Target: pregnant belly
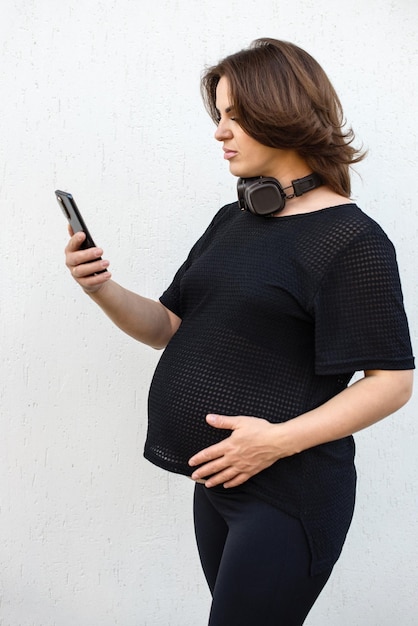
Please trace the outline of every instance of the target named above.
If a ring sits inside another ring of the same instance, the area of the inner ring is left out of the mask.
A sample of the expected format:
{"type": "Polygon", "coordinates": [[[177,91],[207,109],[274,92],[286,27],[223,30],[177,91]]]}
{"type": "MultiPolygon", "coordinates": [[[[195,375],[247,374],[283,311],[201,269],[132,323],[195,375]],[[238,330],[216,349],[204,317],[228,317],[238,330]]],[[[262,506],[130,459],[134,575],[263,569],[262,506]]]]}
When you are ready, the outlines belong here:
{"type": "Polygon", "coordinates": [[[241,403],[232,382],[225,375],[224,370],[211,361],[207,356],[202,359],[203,354],[191,353],[183,354],[177,350],[174,356],[168,348],[162,356],[154,374],[149,393],[148,406],[148,432],[145,450],[146,456],[155,455],[161,460],[158,464],[170,469],[168,465],[176,467],[173,471],[190,474],[191,471],[187,464],[188,459],[199,450],[218,442],[230,434],[226,431],[212,428],[206,422],[206,415],[211,412],[231,415],[238,414],[241,403]]]}
{"type": "Polygon", "coordinates": [[[263,418],[273,422],[283,421],[302,412],[303,394],[294,392],[294,386],[287,384],[286,376],[296,377],[295,367],[291,368],[279,350],[269,350],[264,346],[259,346],[230,329],[212,328],[205,333],[195,333],[193,327],[183,323],[165,350],[158,364],[150,387],[148,408],[149,412],[148,434],[145,449],[145,456],[154,462],[174,471],[191,474],[187,461],[192,455],[204,448],[214,444],[228,436],[231,432],[212,428],[206,422],[206,414],[213,413],[228,415],[245,415],[263,418]]]}

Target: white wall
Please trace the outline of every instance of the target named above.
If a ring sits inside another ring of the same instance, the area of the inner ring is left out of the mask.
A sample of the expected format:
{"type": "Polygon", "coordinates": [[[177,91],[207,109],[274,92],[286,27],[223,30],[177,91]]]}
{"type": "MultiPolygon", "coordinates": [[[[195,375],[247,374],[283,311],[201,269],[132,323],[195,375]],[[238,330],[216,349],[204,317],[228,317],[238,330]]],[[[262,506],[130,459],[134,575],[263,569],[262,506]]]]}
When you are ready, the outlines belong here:
{"type": "MultiPolygon", "coordinates": [[[[288,39],[306,48],[323,64],[341,96],[348,119],[370,152],[353,181],[359,205],[381,223],[396,244],[415,349],[417,345],[417,134],[416,130],[418,5],[415,0],[212,0],[186,1],[84,0],[2,0],[0,11],[0,203],[1,358],[0,515],[0,626],[205,626],[209,597],[196,555],[191,519],[191,481],[162,472],[143,460],[147,390],[159,354],[123,336],[82,293],[62,265],[67,232],[52,191],[58,187],[72,191],[111,263],[115,279],[149,297],[158,297],[189,248],[221,204],[235,198],[235,184],[212,137],[214,129],[201,104],[198,83],[202,67],[264,35],[288,39]]],[[[418,512],[417,397],[403,411],[357,437],[359,480],[358,507],[345,550],[332,579],[307,621],[308,626],[412,626],[418,623],[418,512]]]]}

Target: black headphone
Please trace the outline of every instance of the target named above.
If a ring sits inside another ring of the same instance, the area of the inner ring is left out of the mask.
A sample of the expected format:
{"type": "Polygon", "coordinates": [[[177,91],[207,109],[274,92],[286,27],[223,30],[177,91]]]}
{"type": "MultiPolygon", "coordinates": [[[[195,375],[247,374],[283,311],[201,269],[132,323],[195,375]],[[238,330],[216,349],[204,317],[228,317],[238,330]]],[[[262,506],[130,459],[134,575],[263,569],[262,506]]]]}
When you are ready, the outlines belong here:
{"type": "Polygon", "coordinates": [[[299,179],[293,180],[290,186],[283,188],[277,179],[270,177],[265,177],[239,178],[237,185],[238,199],[241,210],[247,210],[256,215],[267,216],[278,213],[284,209],[286,200],[299,196],[322,185],[322,180],[318,174],[314,173],[299,179]],[[286,194],[285,189],[288,189],[293,186],[293,194],[286,194]]]}

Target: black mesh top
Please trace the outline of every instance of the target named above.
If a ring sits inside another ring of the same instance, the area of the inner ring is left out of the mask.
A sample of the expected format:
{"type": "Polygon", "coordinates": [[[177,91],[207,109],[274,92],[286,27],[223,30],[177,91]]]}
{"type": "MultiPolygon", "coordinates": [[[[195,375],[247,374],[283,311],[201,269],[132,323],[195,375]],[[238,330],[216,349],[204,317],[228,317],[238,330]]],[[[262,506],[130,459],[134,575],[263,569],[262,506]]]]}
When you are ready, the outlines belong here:
{"type": "MultiPolygon", "coordinates": [[[[155,372],[149,394],[149,425],[144,454],[148,460],[169,471],[190,475],[192,471],[187,462],[195,453],[229,435],[229,431],[223,431],[210,427],[204,419],[208,413],[255,416],[274,422],[286,421],[320,405],[344,389],[356,370],[379,369],[412,369],[414,364],[394,249],[383,230],[353,203],[305,214],[271,218],[240,211],[237,202],[222,208],[192,250],[161,299],[162,303],[182,319],[182,323],[163,353],[155,372]]],[[[341,550],[352,516],[355,490],[354,443],[351,436],[281,460],[250,479],[242,487],[302,520],[312,551],[312,573],[317,572],[335,562],[341,550]]]]}

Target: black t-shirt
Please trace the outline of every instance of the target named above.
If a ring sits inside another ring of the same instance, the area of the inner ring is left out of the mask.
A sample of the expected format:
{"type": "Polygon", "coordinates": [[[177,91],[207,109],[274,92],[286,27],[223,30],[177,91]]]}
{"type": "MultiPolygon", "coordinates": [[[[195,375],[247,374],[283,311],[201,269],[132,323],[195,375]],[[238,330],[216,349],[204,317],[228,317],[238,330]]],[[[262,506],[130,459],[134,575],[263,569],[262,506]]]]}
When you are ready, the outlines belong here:
{"type": "MultiPolygon", "coordinates": [[[[149,394],[149,425],[144,455],[148,460],[169,471],[190,475],[189,458],[197,452],[231,434],[211,427],[204,420],[208,413],[255,416],[277,423],[291,419],[322,404],[346,388],[355,371],[371,369],[412,369],[414,364],[394,249],[383,230],[353,203],[304,214],[271,218],[240,211],[237,202],[222,208],[194,247],[161,298],[162,303],[182,319],[182,323],[164,351],[155,372],[149,394]]],[[[355,489],[354,444],[351,436],[278,461],[246,482],[242,487],[302,520],[311,547],[313,574],[333,563],[339,555],[352,517],[355,489]]]]}

